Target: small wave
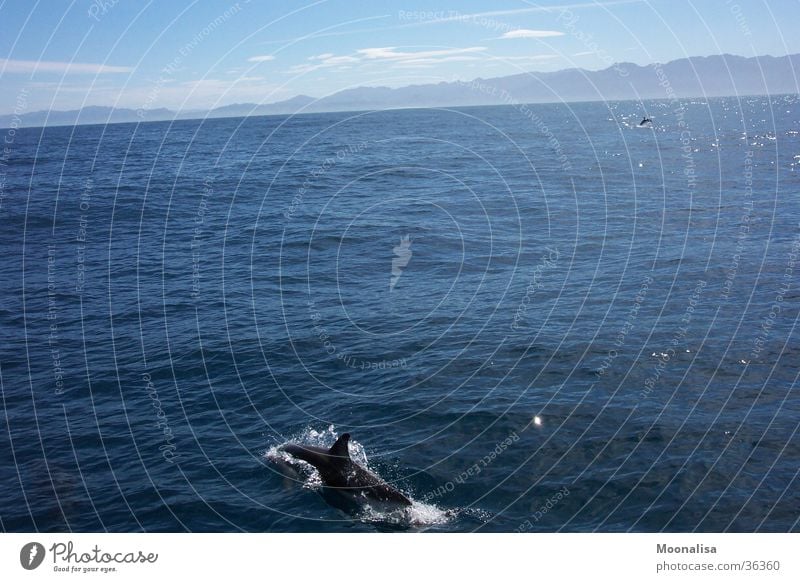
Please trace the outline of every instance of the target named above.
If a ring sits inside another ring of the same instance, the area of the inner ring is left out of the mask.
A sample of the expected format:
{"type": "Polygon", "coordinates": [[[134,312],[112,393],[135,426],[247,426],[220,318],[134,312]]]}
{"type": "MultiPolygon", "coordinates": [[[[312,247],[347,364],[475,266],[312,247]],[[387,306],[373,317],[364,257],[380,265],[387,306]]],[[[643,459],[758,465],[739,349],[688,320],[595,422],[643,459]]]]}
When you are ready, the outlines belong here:
{"type": "Polygon", "coordinates": [[[412,498],[412,506],[389,511],[382,510],[366,505],[358,516],[362,521],[379,525],[405,527],[428,527],[446,524],[458,515],[456,510],[445,510],[435,505],[417,501],[412,498]]]}

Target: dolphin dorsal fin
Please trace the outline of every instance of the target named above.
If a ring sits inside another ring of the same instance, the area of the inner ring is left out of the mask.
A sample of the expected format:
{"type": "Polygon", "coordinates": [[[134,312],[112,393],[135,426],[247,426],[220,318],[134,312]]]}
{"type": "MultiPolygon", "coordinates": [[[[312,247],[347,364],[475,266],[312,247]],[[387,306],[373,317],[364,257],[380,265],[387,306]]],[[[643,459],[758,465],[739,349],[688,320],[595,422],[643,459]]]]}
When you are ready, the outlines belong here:
{"type": "Polygon", "coordinates": [[[348,442],[350,438],[350,433],[343,433],[337,440],[329,450],[329,455],[342,458],[349,459],[349,453],[348,442]]]}

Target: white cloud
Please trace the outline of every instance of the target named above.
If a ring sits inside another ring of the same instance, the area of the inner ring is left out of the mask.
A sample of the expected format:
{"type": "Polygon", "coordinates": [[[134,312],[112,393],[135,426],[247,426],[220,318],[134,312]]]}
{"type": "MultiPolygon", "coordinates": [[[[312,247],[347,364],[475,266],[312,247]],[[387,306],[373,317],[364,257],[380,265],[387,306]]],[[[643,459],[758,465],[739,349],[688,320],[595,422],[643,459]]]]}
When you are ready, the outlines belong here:
{"type": "Polygon", "coordinates": [[[416,58],[399,61],[397,64],[404,65],[411,65],[418,64],[431,65],[446,62],[462,62],[482,60],[474,56],[460,56],[456,55],[440,58],[416,58]]]}
{"type": "Polygon", "coordinates": [[[29,73],[88,74],[127,73],[134,71],[132,67],[106,65],[102,64],[71,62],[35,61],[4,59],[0,59],[0,72],[7,73],[29,73]]]}
{"type": "Polygon", "coordinates": [[[290,67],[286,72],[293,75],[301,75],[306,74],[319,69],[323,68],[323,64],[301,64],[290,67]]]}
{"type": "Polygon", "coordinates": [[[540,55],[510,56],[500,56],[494,57],[494,60],[515,62],[519,61],[524,62],[532,62],[548,60],[559,58],[559,55],[555,54],[542,54],[540,55]]]}
{"type": "Polygon", "coordinates": [[[531,38],[542,38],[563,36],[565,34],[559,31],[545,30],[518,29],[504,33],[499,39],[508,39],[531,38]]]}
{"type": "Polygon", "coordinates": [[[249,61],[247,62],[257,63],[266,62],[274,60],[276,58],[272,55],[257,55],[259,56],[254,56],[247,59],[249,61]]]}
{"type": "Polygon", "coordinates": [[[394,66],[415,67],[427,67],[446,62],[481,60],[474,53],[485,51],[486,47],[474,47],[418,51],[407,51],[399,50],[395,47],[375,47],[356,50],[354,55],[335,55],[331,53],[326,53],[309,57],[310,63],[302,63],[289,68],[286,72],[290,74],[305,74],[317,70],[327,68],[333,68],[340,71],[344,66],[359,65],[369,65],[374,63],[387,62],[394,66]]]}
{"type": "Polygon", "coordinates": [[[472,53],[485,51],[487,47],[471,47],[459,49],[449,49],[425,51],[407,52],[396,50],[396,47],[381,47],[377,48],[358,49],[357,53],[368,59],[383,59],[397,61],[407,61],[417,59],[435,59],[442,60],[453,55],[458,55],[466,53],[472,53]]]}
{"type": "Polygon", "coordinates": [[[612,0],[604,2],[596,0],[592,2],[586,2],[560,5],[546,6],[537,6],[515,9],[489,11],[477,13],[465,14],[458,14],[438,19],[423,20],[421,24],[433,24],[443,22],[473,20],[489,17],[498,16],[504,16],[542,12],[551,12],[589,8],[605,8],[613,6],[646,2],[646,0],[612,0]]]}
{"type": "Polygon", "coordinates": [[[323,54],[314,56],[307,59],[316,62],[299,64],[289,68],[287,72],[291,74],[305,74],[318,69],[333,67],[341,67],[344,65],[349,65],[360,62],[359,58],[347,55],[337,56],[331,53],[325,53],[323,54]]]}
{"type": "Polygon", "coordinates": [[[350,64],[358,62],[359,60],[358,58],[350,56],[333,56],[325,58],[322,62],[323,65],[328,66],[332,66],[346,64],[350,64]]]}

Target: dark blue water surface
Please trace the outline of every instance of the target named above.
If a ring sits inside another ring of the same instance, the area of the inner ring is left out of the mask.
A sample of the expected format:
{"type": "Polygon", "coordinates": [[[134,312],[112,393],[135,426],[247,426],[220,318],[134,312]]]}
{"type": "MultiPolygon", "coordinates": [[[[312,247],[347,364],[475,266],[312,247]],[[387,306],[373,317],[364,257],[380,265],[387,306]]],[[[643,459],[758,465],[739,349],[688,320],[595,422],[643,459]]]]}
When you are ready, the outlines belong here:
{"type": "Polygon", "coordinates": [[[9,531],[375,531],[389,529],[456,531],[798,531],[800,527],[800,333],[800,101],[794,96],[697,100],[414,110],[7,130],[0,177],[0,374],[2,397],[0,528],[9,531]],[[346,514],[326,503],[313,482],[287,478],[269,454],[288,440],[327,444],[348,431],[371,468],[415,499],[413,515],[346,514]],[[644,110],[654,118],[653,128],[636,127],[644,110]]]}

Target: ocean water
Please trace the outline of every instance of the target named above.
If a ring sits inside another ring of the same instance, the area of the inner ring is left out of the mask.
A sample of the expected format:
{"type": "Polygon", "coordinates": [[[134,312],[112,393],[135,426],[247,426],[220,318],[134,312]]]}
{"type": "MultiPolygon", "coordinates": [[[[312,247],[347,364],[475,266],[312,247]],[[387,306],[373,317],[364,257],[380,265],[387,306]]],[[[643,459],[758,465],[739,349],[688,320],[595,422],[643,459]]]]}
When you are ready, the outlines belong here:
{"type": "Polygon", "coordinates": [[[6,130],[0,173],[0,386],[2,398],[0,527],[6,531],[800,531],[800,335],[800,103],[797,96],[710,99],[410,110],[6,130]],[[329,444],[344,431],[353,434],[352,454],[416,501],[409,514],[345,513],[325,502],[313,475],[288,476],[273,459],[282,442],[329,444]],[[645,110],[654,126],[637,127],[645,110]]]}

